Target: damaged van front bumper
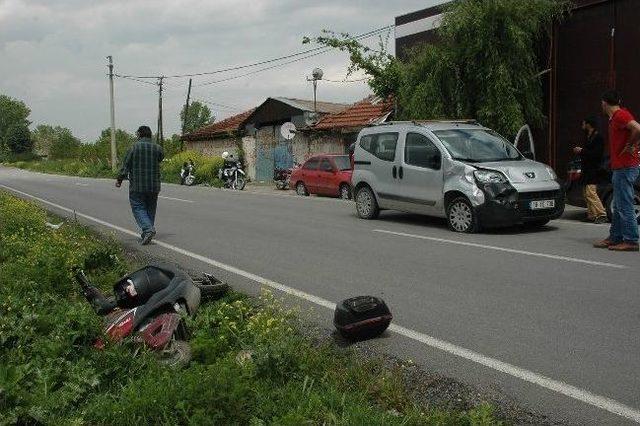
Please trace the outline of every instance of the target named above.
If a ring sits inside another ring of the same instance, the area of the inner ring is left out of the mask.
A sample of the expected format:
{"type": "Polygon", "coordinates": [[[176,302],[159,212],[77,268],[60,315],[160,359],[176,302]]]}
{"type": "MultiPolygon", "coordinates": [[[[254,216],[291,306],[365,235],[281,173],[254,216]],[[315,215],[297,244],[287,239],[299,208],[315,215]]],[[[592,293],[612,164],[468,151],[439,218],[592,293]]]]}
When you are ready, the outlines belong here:
{"type": "Polygon", "coordinates": [[[509,183],[504,183],[493,183],[481,185],[480,189],[484,195],[484,203],[475,207],[476,214],[482,226],[489,227],[496,227],[511,226],[525,223],[551,220],[559,218],[564,213],[565,199],[562,188],[549,190],[527,192],[518,190],[509,183]],[[537,202],[548,202],[553,199],[553,207],[545,208],[535,208],[537,202]]]}

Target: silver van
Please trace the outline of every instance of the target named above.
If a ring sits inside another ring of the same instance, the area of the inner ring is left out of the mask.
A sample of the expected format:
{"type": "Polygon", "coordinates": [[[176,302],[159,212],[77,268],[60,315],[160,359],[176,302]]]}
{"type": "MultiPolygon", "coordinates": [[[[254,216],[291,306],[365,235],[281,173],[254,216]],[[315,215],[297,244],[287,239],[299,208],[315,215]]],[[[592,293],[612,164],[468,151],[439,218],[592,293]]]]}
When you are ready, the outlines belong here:
{"type": "Polygon", "coordinates": [[[564,192],[553,170],[548,166],[525,157],[509,142],[497,133],[472,121],[431,121],[427,122],[391,122],[363,129],[358,136],[354,152],[354,170],[352,178],[357,214],[364,219],[375,219],[381,210],[388,209],[446,218],[450,229],[457,232],[477,232],[484,227],[495,227],[521,224],[541,226],[561,216],[564,210],[564,192]]]}

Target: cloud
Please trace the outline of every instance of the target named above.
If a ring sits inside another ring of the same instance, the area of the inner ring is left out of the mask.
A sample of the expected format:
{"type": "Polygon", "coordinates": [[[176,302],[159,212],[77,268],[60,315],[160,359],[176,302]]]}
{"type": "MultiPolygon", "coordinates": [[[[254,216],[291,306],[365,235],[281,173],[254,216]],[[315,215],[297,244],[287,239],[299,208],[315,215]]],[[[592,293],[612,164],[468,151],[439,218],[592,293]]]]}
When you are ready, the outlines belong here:
{"type": "MultiPolygon", "coordinates": [[[[400,3],[386,0],[355,1],[327,0],[322,2],[283,0],[120,0],[98,1],[76,0],[0,0],[0,92],[22,99],[31,107],[34,124],[47,123],[69,127],[83,139],[94,140],[109,123],[106,55],[114,55],[116,73],[155,75],[204,71],[250,63],[309,49],[301,44],[302,36],[319,34],[324,28],[356,34],[392,24],[395,16],[429,6],[424,0],[407,0],[400,3]]],[[[344,78],[348,64],[346,54],[333,52],[262,73],[214,85],[196,87],[199,83],[245,73],[241,71],[194,79],[193,97],[242,108],[252,108],[269,96],[312,97],[311,85],[304,79],[313,67],[322,67],[328,79],[344,78]]],[[[157,90],[155,86],[116,79],[116,119],[118,127],[133,130],[141,123],[155,124],[157,117],[157,90]]],[[[179,130],[178,113],[185,99],[187,79],[167,80],[165,102],[165,135],[179,130]]],[[[369,90],[365,83],[341,84],[322,82],[319,88],[319,100],[353,102],[367,95],[369,90]]],[[[212,107],[220,118],[239,111],[212,107]]]]}

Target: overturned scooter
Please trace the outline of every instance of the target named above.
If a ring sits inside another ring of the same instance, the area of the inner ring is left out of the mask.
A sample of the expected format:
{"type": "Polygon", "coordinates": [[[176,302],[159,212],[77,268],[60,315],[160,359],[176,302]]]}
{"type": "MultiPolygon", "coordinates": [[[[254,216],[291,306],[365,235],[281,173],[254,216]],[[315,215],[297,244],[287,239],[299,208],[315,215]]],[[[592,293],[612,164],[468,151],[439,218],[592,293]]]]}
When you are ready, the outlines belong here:
{"type": "MultiPolygon", "coordinates": [[[[142,343],[152,350],[157,352],[162,361],[169,365],[176,366],[187,364],[191,357],[191,351],[187,339],[187,332],[184,321],[185,315],[194,316],[202,300],[220,298],[230,287],[206,273],[201,280],[195,282],[184,272],[171,266],[162,264],[151,264],[125,276],[114,285],[115,298],[106,298],[96,287],[91,284],[82,270],[76,270],[75,277],[82,289],[83,294],[97,314],[105,318],[105,334],[111,341],[118,342],[130,336],[138,343],[142,343]]],[[[101,341],[96,341],[96,348],[105,344],[101,341]]]]}

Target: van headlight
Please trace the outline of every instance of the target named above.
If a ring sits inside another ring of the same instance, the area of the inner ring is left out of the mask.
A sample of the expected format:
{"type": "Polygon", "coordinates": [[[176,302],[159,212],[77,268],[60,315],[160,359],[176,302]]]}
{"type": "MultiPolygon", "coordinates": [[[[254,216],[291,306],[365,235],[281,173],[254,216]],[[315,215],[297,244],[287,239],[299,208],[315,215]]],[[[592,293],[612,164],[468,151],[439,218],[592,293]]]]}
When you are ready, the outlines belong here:
{"type": "Polygon", "coordinates": [[[550,166],[546,166],[546,170],[547,170],[552,180],[557,180],[557,176],[555,172],[550,166]]]}
{"type": "Polygon", "coordinates": [[[474,176],[477,181],[482,184],[501,183],[506,183],[507,179],[505,175],[500,172],[496,171],[486,170],[474,170],[474,176]]]}

